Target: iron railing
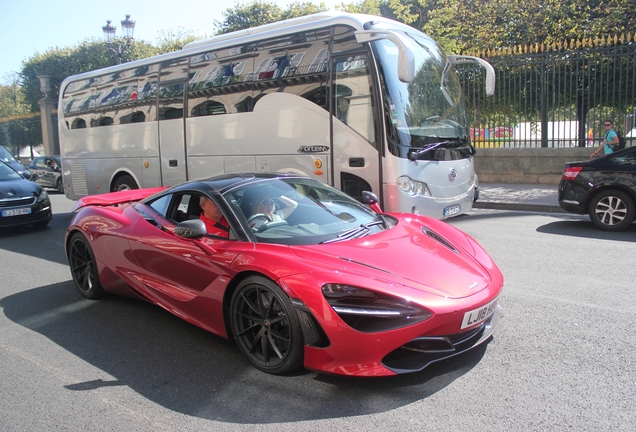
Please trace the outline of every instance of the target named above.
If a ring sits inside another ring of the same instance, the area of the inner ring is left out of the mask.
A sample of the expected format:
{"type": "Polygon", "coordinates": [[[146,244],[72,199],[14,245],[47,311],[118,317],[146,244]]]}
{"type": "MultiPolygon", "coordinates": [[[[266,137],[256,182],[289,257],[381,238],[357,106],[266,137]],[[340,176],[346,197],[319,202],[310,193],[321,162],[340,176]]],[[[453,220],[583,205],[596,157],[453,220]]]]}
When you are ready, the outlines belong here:
{"type": "Polygon", "coordinates": [[[495,69],[497,78],[495,96],[486,98],[483,86],[483,72],[473,68],[458,69],[465,93],[473,143],[478,147],[572,147],[598,146],[604,137],[603,123],[607,119],[613,120],[616,131],[627,137],[627,146],[636,144],[636,35],[621,38],[617,37],[599,40],[577,41],[551,46],[516,47],[510,50],[474,53],[490,62],[495,69]]]}

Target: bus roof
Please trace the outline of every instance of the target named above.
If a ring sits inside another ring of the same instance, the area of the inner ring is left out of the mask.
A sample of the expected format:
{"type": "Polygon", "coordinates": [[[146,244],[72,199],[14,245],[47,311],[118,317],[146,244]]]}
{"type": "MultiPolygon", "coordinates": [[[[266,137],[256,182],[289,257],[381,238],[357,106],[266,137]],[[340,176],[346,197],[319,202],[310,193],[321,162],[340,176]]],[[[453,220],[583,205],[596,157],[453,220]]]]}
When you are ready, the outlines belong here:
{"type": "Polygon", "coordinates": [[[232,44],[244,44],[272,37],[276,37],[295,32],[307,31],[339,24],[348,25],[362,31],[365,23],[370,22],[399,30],[417,32],[417,30],[404,24],[384,17],[364,14],[357,14],[335,11],[328,11],[299,17],[220,35],[186,44],[181,50],[100,69],[68,77],[60,84],[60,94],[63,94],[65,87],[71,82],[104,74],[152,64],[161,61],[169,61],[198,53],[205,49],[217,49],[227,46],[228,42],[232,44]]]}

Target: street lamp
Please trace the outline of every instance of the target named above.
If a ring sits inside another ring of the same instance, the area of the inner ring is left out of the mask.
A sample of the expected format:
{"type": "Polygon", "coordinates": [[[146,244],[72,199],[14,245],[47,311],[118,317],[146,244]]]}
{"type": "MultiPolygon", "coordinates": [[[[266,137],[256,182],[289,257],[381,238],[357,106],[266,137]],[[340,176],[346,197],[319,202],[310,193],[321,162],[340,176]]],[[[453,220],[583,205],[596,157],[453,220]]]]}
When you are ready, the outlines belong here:
{"type": "Polygon", "coordinates": [[[121,24],[124,34],[123,36],[126,41],[126,45],[122,46],[121,45],[113,46],[117,27],[112,25],[111,20],[107,20],[107,25],[102,27],[104,37],[108,46],[108,49],[116,54],[118,58],[118,64],[121,64],[123,54],[130,46],[134,34],[135,22],[130,19],[130,15],[127,14],[125,20],[121,20],[121,24]]]}

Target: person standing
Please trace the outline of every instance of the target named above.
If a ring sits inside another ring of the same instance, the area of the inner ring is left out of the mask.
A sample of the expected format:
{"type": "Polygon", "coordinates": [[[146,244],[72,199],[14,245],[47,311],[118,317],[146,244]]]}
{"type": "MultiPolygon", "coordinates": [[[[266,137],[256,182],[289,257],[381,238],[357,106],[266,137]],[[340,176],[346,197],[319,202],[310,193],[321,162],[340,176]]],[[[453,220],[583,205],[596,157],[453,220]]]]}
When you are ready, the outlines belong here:
{"type": "Polygon", "coordinates": [[[619,140],[617,133],[613,130],[613,122],[609,120],[604,121],[605,136],[600,147],[593,152],[590,156],[590,158],[595,157],[602,149],[605,155],[610,154],[614,152],[614,148],[618,148],[619,140]]]}

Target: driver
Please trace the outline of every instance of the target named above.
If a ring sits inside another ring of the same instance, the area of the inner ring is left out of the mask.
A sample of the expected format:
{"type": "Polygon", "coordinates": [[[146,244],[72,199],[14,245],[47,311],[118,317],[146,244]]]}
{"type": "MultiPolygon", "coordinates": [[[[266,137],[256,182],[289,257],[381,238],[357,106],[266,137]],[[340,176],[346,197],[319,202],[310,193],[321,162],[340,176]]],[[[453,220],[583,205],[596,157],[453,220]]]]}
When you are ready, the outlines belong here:
{"type": "Polygon", "coordinates": [[[276,206],[274,201],[269,193],[265,192],[257,195],[251,204],[251,215],[262,214],[266,216],[272,221],[281,221],[288,217],[298,206],[297,202],[284,196],[279,196],[278,201],[285,206],[276,211],[276,206]]]}

